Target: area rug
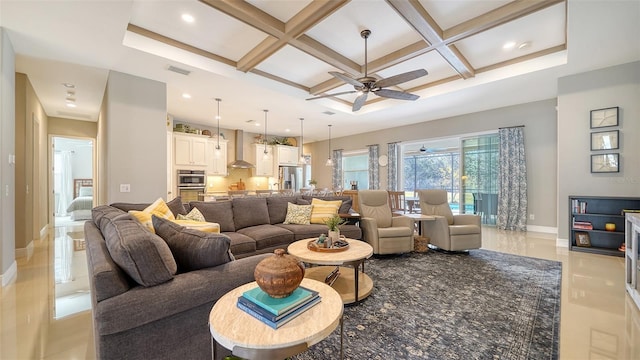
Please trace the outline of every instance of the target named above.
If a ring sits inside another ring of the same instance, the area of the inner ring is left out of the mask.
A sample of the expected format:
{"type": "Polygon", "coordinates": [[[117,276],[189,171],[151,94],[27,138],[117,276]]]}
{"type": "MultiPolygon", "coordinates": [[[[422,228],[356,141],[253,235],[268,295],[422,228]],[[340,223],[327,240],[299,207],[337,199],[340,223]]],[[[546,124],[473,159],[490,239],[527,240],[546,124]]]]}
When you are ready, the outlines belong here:
{"type": "MultiPolygon", "coordinates": [[[[346,307],[344,313],[344,359],[558,359],[559,320],[560,315],[561,262],[512,255],[484,250],[473,250],[466,254],[448,254],[434,251],[389,257],[378,257],[367,261],[365,270],[375,284],[372,294],[358,305],[346,307]]],[[[339,329],[329,337],[293,358],[299,360],[338,359],[340,352],[339,329]]]]}

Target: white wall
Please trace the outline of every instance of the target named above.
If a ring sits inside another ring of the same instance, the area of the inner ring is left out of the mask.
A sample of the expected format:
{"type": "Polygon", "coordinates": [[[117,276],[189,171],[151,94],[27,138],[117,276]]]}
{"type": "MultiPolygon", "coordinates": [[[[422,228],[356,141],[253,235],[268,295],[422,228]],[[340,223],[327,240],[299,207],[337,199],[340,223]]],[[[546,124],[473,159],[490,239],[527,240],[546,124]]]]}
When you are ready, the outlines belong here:
{"type": "Polygon", "coordinates": [[[9,272],[15,270],[15,166],[10,164],[8,159],[15,154],[15,55],[12,45],[4,29],[0,27],[0,144],[0,229],[0,274],[2,278],[2,287],[14,276],[9,272]]]}
{"type": "MultiPolygon", "coordinates": [[[[556,226],[556,140],[556,99],[535,102],[517,105],[416,124],[392,128],[381,131],[364,133],[358,136],[334,137],[340,133],[333,130],[332,149],[341,149],[345,151],[363,149],[370,144],[380,144],[380,155],[387,153],[387,143],[401,141],[409,142],[413,141],[458,136],[496,130],[501,127],[524,125],[527,167],[528,167],[528,212],[535,215],[535,220],[528,220],[528,226],[538,226],[552,228],[545,231],[554,231],[556,226]]],[[[313,178],[319,181],[318,187],[330,187],[331,173],[324,165],[328,149],[328,141],[323,141],[306,145],[307,149],[311,149],[314,156],[312,170],[313,178]]],[[[386,189],[387,167],[380,167],[381,189],[386,189]]]]}
{"type": "Polygon", "coordinates": [[[630,63],[566,77],[559,79],[558,108],[559,112],[558,129],[558,211],[559,239],[567,239],[569,226],[568,199],[569,195],[588,196],[621,196],[640,197],[640,99],[640,62],[630,63]],[[590,155],[600,153],[590,151],[590,133],[595,130],[590,129],[590,110],[610,107],[619,106],[619,127],[611,129],[620,129],[620,149],[614,151],[620,154],[620,173],[592,174],[590,170],[590,155]]]}
{"type": "MultiPolygon", "coordinates": [[[[166,84],[117,72],[111,70],[107,85],[105,129],[106,149],[107,149],[105,174],[106,180],[106,202],[152,202],[159,197],[166,198],[167,151],[166,132],[166,84]],[[120,192],[120,184],[130,184],[131,193],[120,192]]],[[[99,141],[101,127],[99,125],[99,141]]]]}

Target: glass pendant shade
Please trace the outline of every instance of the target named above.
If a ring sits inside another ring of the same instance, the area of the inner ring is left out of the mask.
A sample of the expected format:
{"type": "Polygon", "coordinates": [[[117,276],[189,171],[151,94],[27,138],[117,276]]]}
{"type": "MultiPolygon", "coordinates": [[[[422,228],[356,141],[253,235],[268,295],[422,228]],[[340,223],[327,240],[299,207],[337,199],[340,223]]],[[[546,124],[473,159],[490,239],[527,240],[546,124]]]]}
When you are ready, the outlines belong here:
{"type": "Polygon", "coordinates": [[[333,125],[328,125],[329,129],[329,141],[328,156],[325,166],[332,167],[334,164],[333,160],[331,156],[331,126],[333,125]]]}
{"type": "Polygon", "coordinates": [[[217,103],[217,114],[216,118],[217,122],[217,144],[215,148],[217,150],[216,153],[216,157],[220,157],[220,141],[219,143],[220,137],[220,118],[221,120],[220,113],[220,105],[221,99],[219,98],[214,99],[217,103]]]}

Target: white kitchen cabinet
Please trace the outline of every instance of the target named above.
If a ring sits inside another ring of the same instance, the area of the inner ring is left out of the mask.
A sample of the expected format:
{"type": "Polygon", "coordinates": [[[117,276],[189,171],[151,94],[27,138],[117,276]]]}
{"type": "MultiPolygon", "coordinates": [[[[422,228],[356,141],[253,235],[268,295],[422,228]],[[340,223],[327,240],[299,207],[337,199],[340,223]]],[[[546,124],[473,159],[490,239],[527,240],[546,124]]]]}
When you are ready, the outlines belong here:
{"type": "Polygon", "coordinates": [[[207,174],[214,176],[228,176],[228,171],[227,146],[227,140],[220,140],[219,145],[220,149],[215,149],[218,144],[218,139],[209,139],[207,143],[208,148],[206,156],[207,156],[207,174]]]}
{"type": "Polygon", "coordinates": [[[275,169],[277,166],[275,165],[274,146],[266,145],[267,154],[265,154],[265,144],[254,144],[254,161],[255,167],[254,172],[254,176],[262,176],[271,177],[275,176],[275,169]]]}
{"type": "Polygon", "coordinates": [[[277,164],[283,166],[297,166],[299,161],[299,151],[298,147],[282,145],[276,145],[277,157],[277,164]]]}
{"type": "Polygon", "coordinates": [[[197,167],[207,167],[207,137],[201,136],[178,133],[174,133],[174,143],[175,165],[181,167],[189,166],[190,167],[196,166],[197,167]]]}

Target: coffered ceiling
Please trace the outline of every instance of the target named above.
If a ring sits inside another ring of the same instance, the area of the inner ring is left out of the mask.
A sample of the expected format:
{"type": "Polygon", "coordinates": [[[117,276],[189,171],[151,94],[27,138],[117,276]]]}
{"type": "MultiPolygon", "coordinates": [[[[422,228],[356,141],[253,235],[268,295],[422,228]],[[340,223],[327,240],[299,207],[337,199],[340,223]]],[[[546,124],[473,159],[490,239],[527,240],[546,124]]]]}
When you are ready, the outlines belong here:
{"type": "MultiPolygon", "coordinates": [[[[326,125],[334,123],[334,132],[347,135],[556,96],[557,76],[575,71],[567,68],[570,46],[584,42],[579,29],[570,37],[573,0],[459,0],[455,1],[433,0],[247,0],[196,0],[190,1],[5,1],[1,3],[2,21],[18,55],[16,68],[28,74],[49,115],[95,120],[109,70],[115,70],[167,83],[169,113],[179,120],[209,125],[213,124],[216,97],[222,98],[222,127],[261,132],[253,127],[262,120],[263,109],[269,109],[270,134],[299,135],[299,118],[305,118],[305,136],[309,141],[326,138],[326,125]],[[368,76],[381,79],[417,69],[426,69],[428,75],[393,86],[392,90],[420,95],[417,101],[396,100],[370,95],[360,111],[351,111],[357,93],[311,100],[306,99],[329,94],[354,91],[354,87],[328,73],[339,72],[353,78],[368,76]],[[77,108],[65,108],[65,93],[60,83],[73,81],[87,83],[77,88],[77,108]],[[365,62],[365,42],[359,32],[370,29],[365,62]],[[187,71],[188,75],[171,72],[170,68],[187,71]],[[191,23],[182,19],[185,13],[194,19],[191,23]],[[192,95],[188,100],[181,96],[185,93],[192,95]],[[525,82],[540,85],[529,88],[525,82]]],[[[586,68],[633,58],[638,55],[633,50],[611,59],[593,60],[586,68]]],[[[638,28],[618,18],[624,28],[638,28]]],[[[584,21],[577,12],[575,21],[584,21]]]]}

